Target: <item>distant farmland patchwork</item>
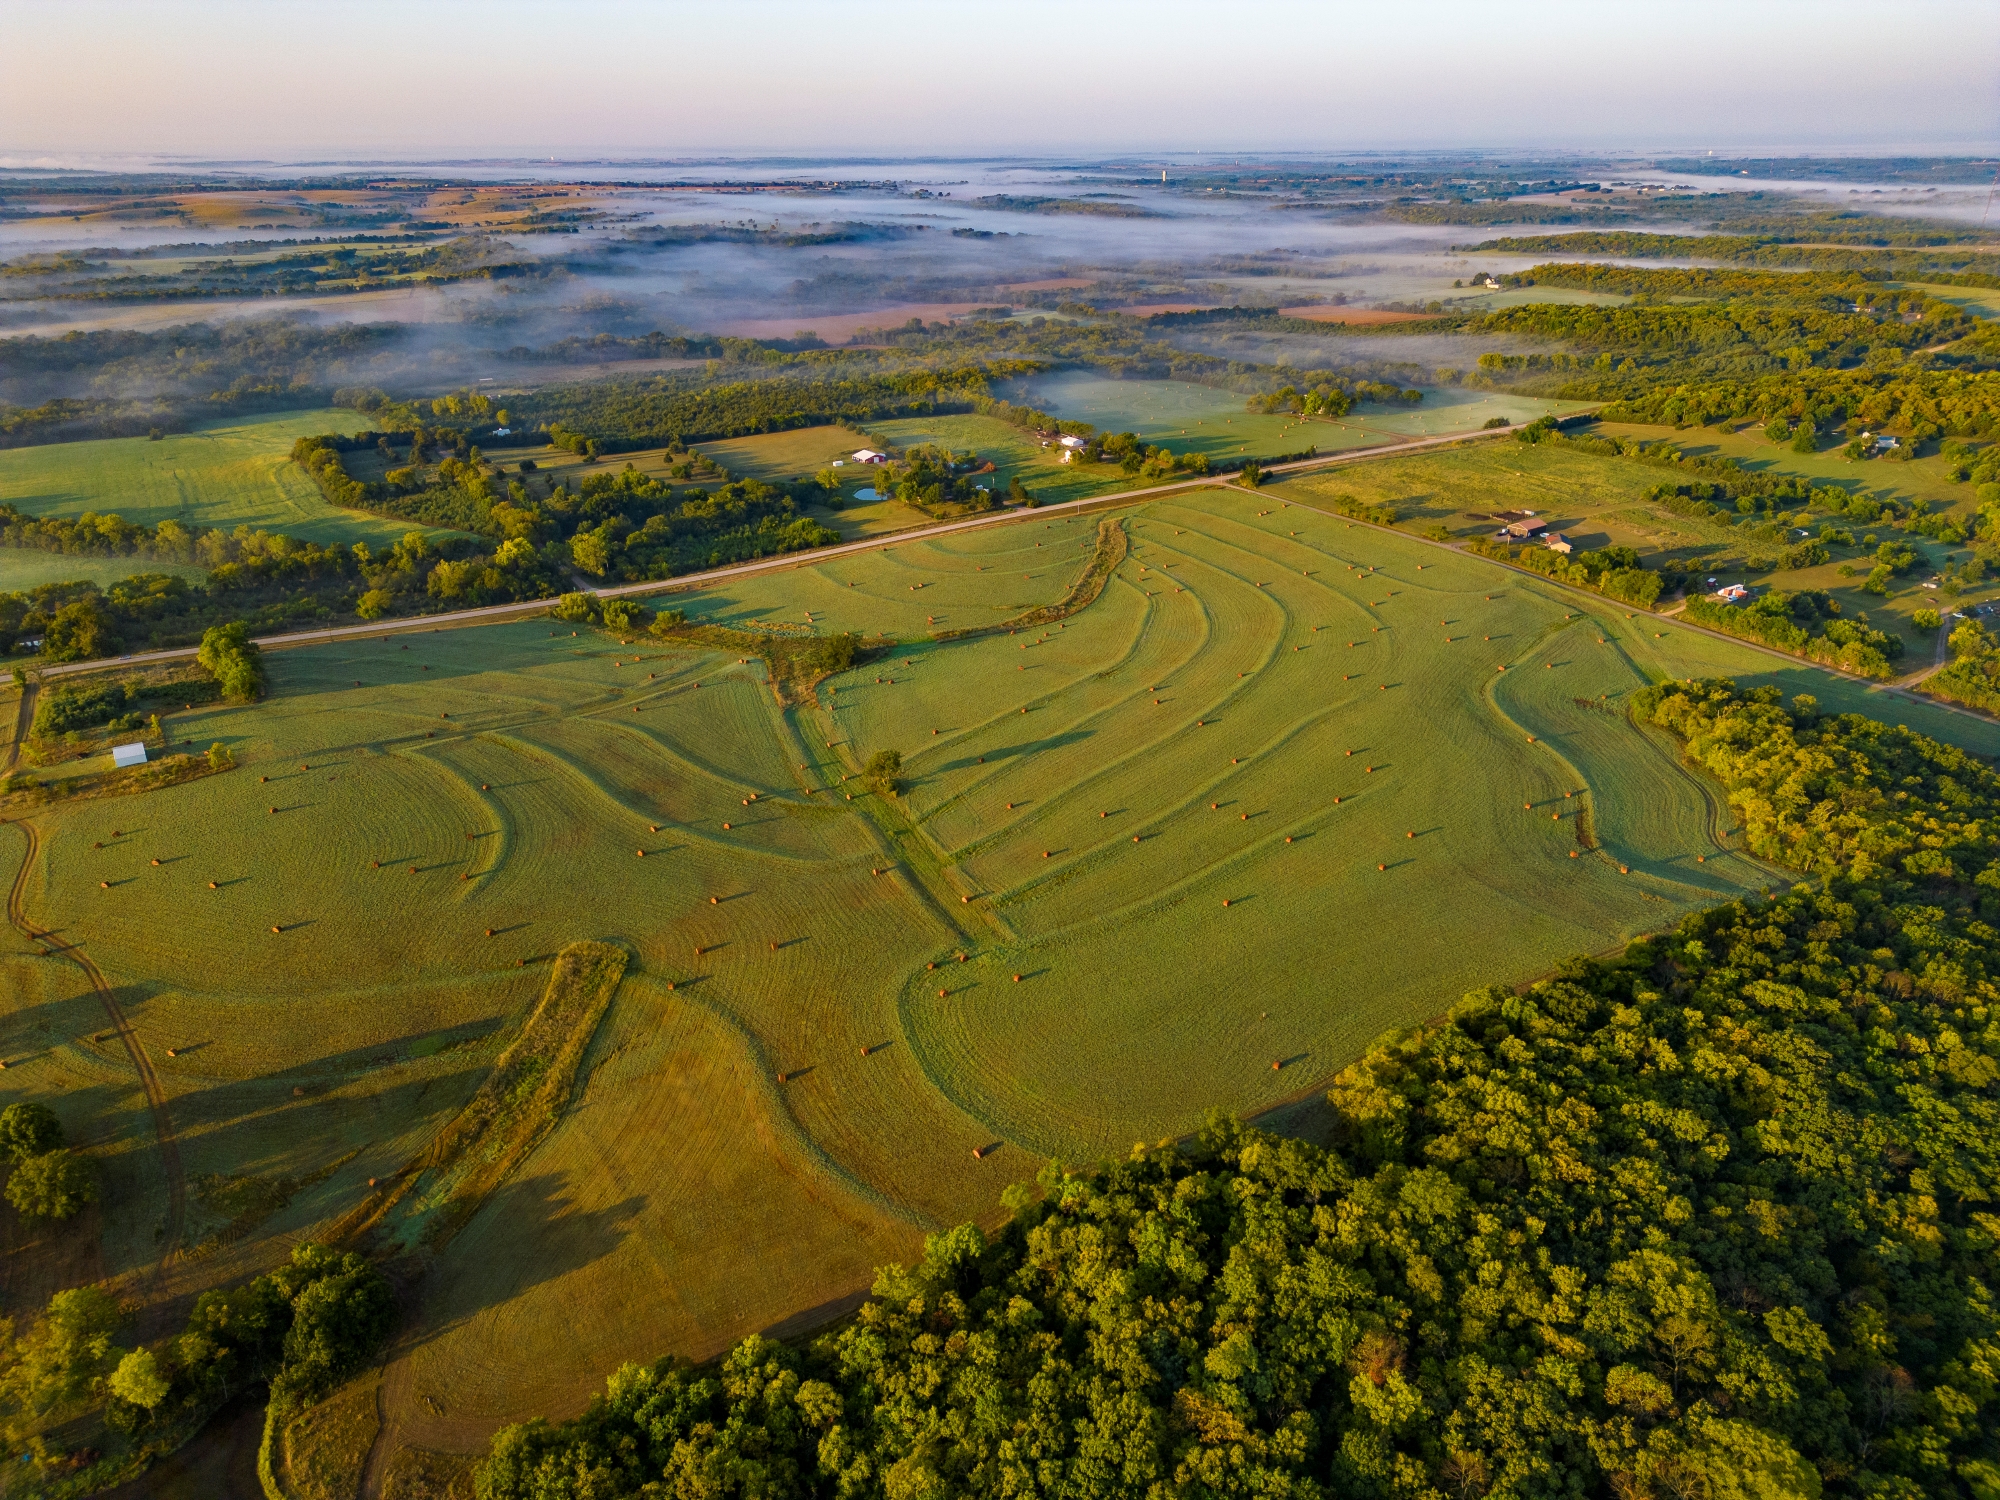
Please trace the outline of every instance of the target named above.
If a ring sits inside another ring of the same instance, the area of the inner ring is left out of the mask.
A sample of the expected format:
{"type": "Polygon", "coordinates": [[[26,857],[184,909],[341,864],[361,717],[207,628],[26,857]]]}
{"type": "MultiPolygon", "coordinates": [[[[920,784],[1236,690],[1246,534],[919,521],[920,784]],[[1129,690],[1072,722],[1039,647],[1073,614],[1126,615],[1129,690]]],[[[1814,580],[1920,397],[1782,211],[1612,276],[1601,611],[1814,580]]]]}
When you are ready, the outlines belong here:
{"type": "MultiPolygon", "coordinates": [[[[1713,791],[1623,715],[1622,698],[1650,679],[1726,672],[1858,707],[1860,688],[1273,496],[1218,489],[1165,497],[1120,513],[1131,549],[1098,601],[1068,618],[1009,633],[1006,621],[1061,599],[1096,549],[1097,519],[1045,518],[829,559],[674,597],[698,625],[861,632],[873,655],[797,707],[776,701],[758,658],[533,623],[349,642],[276,654],[268,702],[174,715],[175,739],[231,747],[240,769],[131,800],[80,803],[37,813],[19,909],[89,954],[131,1020],[163,1084],[187,1191],[177,1259],[157,1295],[228,1282],[356,1205],[471,1097],[565,943],[599,938],[634,955],[560,1125],[441,1256],[384,1379],[383,1408],[401,1443],[467,1451],[503,1419],[578,1408],[607,1368],[670,1351],[699,1356],[840,1297],[935,1226],[985,1214],[1045,1157],[1085,1158],[1190,1129],[1211,1105],[1252,1113],[1310,1094],[1376,1034],[1438,1012],[1469,986],[1530,976],[1567,951],[1604,948],[1780,876],[1742,855],[1713,791]],[[267,1217],[234,1220],[213,1185],[249,1178],[272,1188],[267,1217]],[[878,749],[902,752],[902,795],[883,797],[856,773],[878,749]]],[[[74,1138],[103,1147],[121,1215],[100,1250],[104,1274],[138,1273],[157,1259],[176,1212],[141,1096],[75,967],[18,939],[0,957],[10,1089],[56,1101],[74,1138]]],[[[1993,727],[1900,703],[1907,722],[1992,752],[1993,727]]]]}

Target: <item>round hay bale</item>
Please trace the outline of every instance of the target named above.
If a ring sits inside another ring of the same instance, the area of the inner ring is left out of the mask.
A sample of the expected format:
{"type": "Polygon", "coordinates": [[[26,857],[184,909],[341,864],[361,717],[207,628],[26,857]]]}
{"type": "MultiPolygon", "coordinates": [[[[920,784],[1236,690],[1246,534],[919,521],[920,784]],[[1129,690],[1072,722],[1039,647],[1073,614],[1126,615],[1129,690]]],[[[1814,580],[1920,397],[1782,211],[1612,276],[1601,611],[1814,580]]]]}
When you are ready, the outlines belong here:
{"type": "Polygon", "coordinates": [[[178,1054],[178,1048],[170,1047],[166,1049],[166,1055],[170,1058],[175,1058],[178,1054]]]}
{"type": "Polygon", "coordinates": [[[781,1071],[776,1074],[776,1082],[781,1085],[786,1084],[789,1080],[788,1075],[785,1071],[781,1071]]]}
{"type": "Polygon", "coordinates": [[[1229,907],[1231,903],[1230,898],[1223,898],[1222,904],[1225,908],[1229,907]]]}
{"type": "Polygon", "coordinates": [[[725,822],[721,825],[724,831],[730,831],[732,828],[732,824],[725,822]]]}
{"type": "Polygon", "coordinates": [[[219,889],[218,883],[214,881],[209,881],[208,885],[211,890],[219,889]]]}
{"type": "Polygon", "coordinates": [[[1386,864],[1382,863],[1378,863],[1378,871],[1386,871],[1386,864]]]}
{"type": "Polygon", "coordinates": [[[280,926],[273,924],[270,930],[273,934],[279,934],[281,931],[280,926]]]}
{"type": "Polygon", "coordinates": [[[151,861],[152,866],[157,867],[160,865],[161,861],[157,858],[153,858],[151,861]]]}
{"type": "Polygon", "coordinates": [[[961,898],[962,904],[969,904],[971,897],[968,895],[962,895],[961,898]]]}
{"type": "Polygon", "coordinates": [[[108,880],[100,880],[100,887],[104,889],[109,889],[110,887],[108,880]]]}
{"type": "Polygon", "coordinates": [[[1274,1059],[1271,1064],[1271,1068],[1273,1072],[1281,1071],[1282,1067],[1282,1061],[1274,1059]]]}
{"type": "Polygon", "coordinates": [[[1572,849],[1569,853],[1569,857],[1573,859],[1578,858],[1578,852],[1572,849]]]}

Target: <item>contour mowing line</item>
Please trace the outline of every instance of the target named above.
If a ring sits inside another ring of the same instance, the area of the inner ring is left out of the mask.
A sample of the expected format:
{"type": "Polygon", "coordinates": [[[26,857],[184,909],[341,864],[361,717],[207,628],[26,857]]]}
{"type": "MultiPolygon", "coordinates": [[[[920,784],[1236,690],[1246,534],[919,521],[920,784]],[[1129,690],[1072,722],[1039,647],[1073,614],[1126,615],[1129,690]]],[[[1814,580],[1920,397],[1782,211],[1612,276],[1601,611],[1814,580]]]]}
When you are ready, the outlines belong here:
{"type": "Polygon", "coordinates": [[[26,881],[40,851],[40,836],[33,824],[23,819],[15,824],[22,831],[26,845],[8,896],[9,923],[32,941],[49,944],[53,952],[75,964],[82,971],[119,1036],[138,1075],[152,1115],[162,1168],[167,1176],[169,1203],[164,1249],[151,1278],[157,1288],[178,1252],[185,1222],[186,1197],[184,1172],[166,1093],[129,1019],[125,1016],[101,970],[78,945],[58,943],[52,933],[37,929],[25,914],[26,881]]]}
{"type": "Polygon", "coordinates": [[[700,1007],[735,1040],[756,1079],[756,1090],[770,1111],[773,1127],[795,1145],[802,1160],[857,1198],[901,1222],[928,1231],[941,1227],[937,1220],[898,1200],[847,1167],[808,1132],[776,1084],[776,1067],[757,1032],[725,1003],[701,996],[696,987],[688,991],[688,1002],[700,1007]]]}
{"type": "MultiPolygon", "coordinates": [[[[647,734],[641,736],[661,757],[690,777],[706,779],[715,785],[732,789],[744,785],[745,778],[727,773],[720,768],[689,754],[679,746],[679,742],[662,735],[647,734]]],[[[611,715],[592,712],[565,717],[563,721],[587,724],[593,727],[616,727],[626,734],[635,734],[646,726],[634,726],[627,720],[611,715]]],[[[768,682],[750,678],[756,687],[769,687],[768,682]]],[[[755,787],[760,792],[777,792],[778,787],[755,787]]]]}
{"type": "MultiPolygon", "coordinates": [[[[1029,898],[1043,885],[1059,882],[1107,854],[1112,845],[1101,842],[1083,854],[1005,890],[993,898],[996,905],[1011,905],[1029,898]]],[[[1354,708],[1356,700],[1329,703],[1290,722],[1278,733],[1250,752],[1252,759],[1272,753],[1337,711],[1354,708]]],[[[1239,768],[1232,766],[1228,772],[1217,774],[1179,802],[1168,804],[1145,822],[1138,832],[1165,833],[1167,824],[1208,795],[1239,768]]],[[[1305,823],[1297,821],[1279,832],[1295,832],[1305,823]]],[[[1055,927],[1050,933],[1069,931],[1067,927],[1055,927]]],[[[1343,796],[1360,797],[1359,792],[1343,796]]]]}
{"type": "MultiPolygon", "coordinates": [[[[1179,731],[1166,729],[1114,759],[1097,763],[1089,773],[1066,785],[1048,799],[1051,805],[1009,828],[1029,827],[1032,822],[1054,811],[1054,804],[1078,794],[1098,780],[1119,770],[1138,757],[1155,753],[1164,738],[1179,731]]],[[[1090,724],[1131,703],[1134,698],[1144,695],[1143,691],[1130,694],[1070,721],[1063,732],[1090,724]]],[[[1181,671],[1205,649],[1213,636],[1207,605],[1196,596],[1195,605],[1204,627],[1194,649],[1183,662],[1181,671]]],[[[946,851],[954,864],[987,841],[983,839],[953,851],[946,851]]]]}
{"type": "MultiPolygon", "coordinates": [[[[1795,872],[1789,872],[1745,848],[1732,847],[1728,844],[1723,811],[1729,806],[1725,797],[1718,801],[1715,786],[1699,771],[1691,770],[1669,742],[1660,738],[1660,731],[1637,722],[1627,706],[1626,718],[1644,742],[1662,758],[1673,773],[1691,782],[1701,794],[1708,809],[1710,832],[1714,842],[1733,856],[1743,859],[1777,879],[1791,880],[1795,872]]],[[[1668,675],[1648,670],[1633,656],[1615,621],[1605,627],[1604,641],[1630,672],[1644,684],[1653,685],[1673,680],[1668,675]]],[[[1602,623],[1597,614],[1586,611],[1582,618],[1602,623]]],[[[1664,880],[1669,877],[1652,876],[1664,880]]]]}
{"type": "MultiPolygon", "coordinates": [[[[1152,609],[1142,602],[1140,620],[1125,652],[1110,666],[1092,670],[1086,675],[1100,679],[1106,677],[1132,663],[1146,632],[1146,624],[1152,609]]],[[[1114,700],[1083,712],[1080,716],[1065,721],[1057,732],[1067,733],[1097,720],[1127,704],[1146,690],[1135,689],[1114,700]]],[[[1019,704],[1012,713],[996,713],[980,723],[954,733],[954,738],[959,739],[1011,721],[1018,716],[1019,704]]],[[[1075,687],[1083,679],[1074,677],[1045,694],[1037,694],[1031,702],[1055,698],[1075,687]]],[[[1210,633],[1205,629],[1183,665],[1201,650],[1210,633]]],[[[930,753],[927,747],[912,758],[926,756],[930,753]]],[[[971,785],[983,785],[987,778],[982,778],[971,785]]],[[[1206,623],[1206,610],[1201,615],[1206,623]]],[[[995,767],[995,772],[1006,767],[995,767]]],[[[1125,582],[1114,578],[1114,582],[1125,582]]]]}
{"type": "MultiPolygon", "coordinates": [[[[1345,800],[1357,800],[1366,793],[1345,799],[1341,810],[1327,806],[1274,828],[1248,845],[1210,861],[1172,884],[1158,888],[1144,897],[1094,914],[1077,923],[1050,929],[1023,944],[1022,952],[1031,952],[1058,941],[1077,941],[1078,936],[1115,923],[1123,923],[1181,904],[1193,894],[1195,887],[1229,875],[1232,869],[1263,854],[1268,847],[1282,847],[1283,839],[1300,833],[1317,834],[1346,811],[1345,800]]],[[[1108,858],[1108,852],[1087,855],[1067,868],[1073,870],[1092,861],[1108,858]]]]}
{"type": "MultiPolygon", "coordinates": [[[[454,882],[462,888],[457,898],[462,905],[484,892],[479,888],[490,883],[485,877],[498,876],[515,844],[516,823],[509,810],[489,793],[481,793],[473,790],[468,777],[440,757],[425,757],[441,771],[460,782],[466,800],[481,808],[482,812],[497,825],[498,847],[484,869],[476,872],[473,881],[454,882]]],[[[471,744],[484,740],[502,749],[518,754],[503,735],[482,733],[466,737],[461,743],[471,744]]]]}
{"type": "MultiPolygon", "coordinates": [[[[1633,864],[1631,855],[1620,861],[1612,856],[1601,837],[1596,849],[1591,851],[1606,860],[1637,871],[1644,878],[1675,890],[1693,893],[1689,899],[1695,901],[1714,901],[1716,893],[1687,881],[1633,864]]],[[[1564,766],[1592,797],[1594,807],[1600,799],[1598,791],[1575,763],[1554,745],[1546,735],[1537,735],[1534,742],[1539,746],[1546,746],[1550,755],[1564,766]]],[[[1495,715],[1525,736],[1527,727],[1500,705],[1496,694],[1503,674],[1497,673],[1482,687],[1482,695],[1495,715]]],[[[1533,642],[1538,643],[1575,624],[1578,620],[1568,620],[1550,626],[1537,634],[1533,642]]]]}
{"type": "MultiPolygon", "coordinates": [[[[1304,576],[1305,583],[1319,587],[1369,620],[1384,624],[1386,628],[1395,628],[1375,612],[1377,607],[1372,602],[1365,604],[1336,583],[1329,583],[1315,574],[1304,576]]],[[[1265,586],[1250,581],[1249,577],[1217,561],[1191,557],[1188,559],[1228,579],[1234,579],[1253,593],[1275,598],[1265,586]]],[[[1198,530],[1198,534],[1221,548],[1252,558],[1261,555],[1248,548],[1215,535],[1205,530],[1198,530]]],[[[1335,560],[1346,561],[1330,553],[1320,554],[1335,560]]],[[[1288,620],[1291,612],[1287,609],[1286,613],[1288,620]]]]}
{"type": "MultiPolygon", "coordinates": [[[[891,807],[873,794],[864,792],[862,803],[855,809],[889,872],[904,871],[904,886],[947,932],[956,933],[969,944],[976,943],[977,937],[932,887],[952,890],[939,849],[914,817],[905,816],[904,824],[917,853],[903,851],[894,832],[884,824],[891,807]]],[[[982,902],[979,917],[1011,942],[1014,937],[1002,919],[982,902]]],[[[801,704],[785,711],[787,728],[796,735],[797,724],[789,715],[807,710],[830,715],[831,711],[801,704]]],[[[848,863],[830,858],[823,863],[838,867],[848,863]]],[[[960,901],[961,909],[969,909],[969,903],[960,901]]],[[[836,753],[835,764],[843,763],[836,753]]]]}
{"type": "MultiPolygon", "coordinates": [[[[476,820],[495,824],[500,821],[492,804],[470,789],[457,771],[434,752],[455,744],[464,745],[482,738],[504,746],[509,741],[503,733],[488,730],[459,734],[442,743],[426,742],[388,752],[406,763],[414,763],[438,777],[449,791],[453,786],[460,789],[459,797],[468,805],[478,811],[476,820]]],[[[494,829],[505,841],[506,829],[502,826],[494,829]]]]}
{"type": "Polygon", "coordinates": [[[664,815],[652,816],[634,812],[620,798],[573,762],[545,747],[507,735],[488,732],[487,737],[530,758],[540,758],[581,784],[605,803],[637,821],[660,822],[663,828],[671,826],[677,835],[737,858],[755,858],[774,863],[804,865],[825,863],[820,860],[717,840],[679,820],[664,815]]]}
{"type": "Polygon", "coordinates": [[[1744,860],[1779,881],[1789,883],[1797,881],[1798,872],[1787,870],[1746,848],[1733,847],[1728,844],[1723,813],[1728,807],[1726,796],[1718,797],[1719,784],[1713,782],[1699,770],[1688,766],[1664,731],[1655,726],[1640,725],[1627,709],[1627,718],[1643,739],[1668,765],[1674,773],[1689,781],[1700,791],[1708,810],[1711,834],[1716,844],[1733,857],[1744,860]]]}
{"type": "MultiPolygon", "coordinates": [[[[794,1145],[808,1170],[815,1167],[830,1183],[898,1221],[931,1232],[941,1224],[903,1203],[841,1163],[806,1130],[775,1083],[775,1066],[757,1033],[724,1002],[702,997],[699,986],[672,992],[675,997],[700,1008],[733,1037],[754,1076],[754,1089],[766,1104],[776,1131],[794,1145]]],[[[649,970],[637,969],[641,977],[657,982],[649,970]]],[[[632,945],[634,955],[641,950],[632,945]]]]}
{"type": "MultiPolygon", "coordinates": [[[[1300,537],[1280,536],[1220,509],[1198,509],[1187,507],[1188,515],[1207,521],[1220,521],[1250,530],[1260,537],[1296,546],[1318,558],[1341,562],[1359,569],[1372,567],[1380,571],[1379,565],[1363,564],[1356,558],[1344,557],[1333,545],[1323,545],[1300,537]]],[[[1260,554],[1255,549],[1237,541],[1226,539],[1207,527],[1189,526],[1188,530],[1194,530],[1218,545],[1255,556],[1260,554]]],[[[1287,500],[1282,505],[1298,508],[1325,519],[1342,520],[1338,515],[1295,501],[1287,500]]],[[[1385,573],[1392,581],[1405,582],[1385,573]]]]}
{"type": "MultiPolygon", "coordinates": [[[[1151,753],[1158,748],[1161,737],[1174,731],[1160,731],[1155,738],[1115,759],[1101,763],[1088,775],[1070,784],[1058,796],[1066,798],[1123,767],[1136,757],[1151,753]]],[[[1189,590],[1204,625],[1200,645],[1187,659],[1190,663],[1214,637],[1213,623],[1207,603],[1198,592],[1189,590]]],[[[1207,713],[1217,713],[1221,706],[1229,703],[1258,685],[1247,676],[1242,681],[1226,690],[1220,698],[1213,700],[1207,713]]],[[[1245,587],[1253,597],[1258,597],[1278,609],[1282,620],[1291,621],[1292,611],[1267,590],[1246,583],[1245,587]]],[[[1214,564],[1205,564],[1230,579],[1238,576],[1214,564]]],[[[1025,824],[1009,825],[1015,827],[1029,826],[1036,817],[1045,816],[1051,809],[1032,816],[1025,824]]],[[[966,846],[962,853],[973,851],[986,841],[982,840],[979,844],[966,846]]],[[[1087,723],[1100,715],[1093,714],[1074,722],[1087,723]]],[[[1266,665],[1276,650],[1272,647],[1263,660],[1266,665]]],[[[1108,705],[1101,713],[1120,705],[1108,705]]],[[[1135,586],[1124,580],[1129,588],[1135,586]]],[[[1130,702],[1128,698],[1119,703],[1130,702]]]]}
{"type": "MultiPolygon", "coordinates": [[[[1081,674],[1069,678],[1048,692],[1036,695],[1037,700],[1053,700],[1071,691],[1089,679],[1101,679],[1133,664],[1146,637],[1151,608],[1142,603],[1140,614],[1123,650],[1110,665],[1086,670],[1081,674]]],[[[1069,721],[1061,732],[1068,732],[1090,723],[1144,695],[1149,690],[1134,689],[1069,721]]],[[[957,804],[1009,766],[1002,763],[983,775],[968,782],[944,802],[939,803],[923,815],[928,819],[957,804]]],[[[981,723],[953,733],[952,739],[957,741],[1018,717],[1017,713],[997,713],[981,723]]],[[[1209,634],[1206,611],[1202,609],[1203,630],[1182,666],[1202,649],[1209,634]]],[[[927,747],[911,757],[915,760],[930,755],[927,747]]],[[[941,735],[939,749],[947,748],[941,735]]]]}

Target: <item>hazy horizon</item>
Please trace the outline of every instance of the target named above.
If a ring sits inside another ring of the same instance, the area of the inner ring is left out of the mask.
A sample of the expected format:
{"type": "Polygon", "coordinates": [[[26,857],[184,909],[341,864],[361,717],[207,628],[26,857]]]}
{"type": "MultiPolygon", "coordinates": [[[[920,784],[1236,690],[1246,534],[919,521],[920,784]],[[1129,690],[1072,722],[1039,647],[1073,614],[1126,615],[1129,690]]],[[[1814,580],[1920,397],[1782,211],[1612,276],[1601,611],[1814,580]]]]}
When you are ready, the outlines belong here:
{"type": "Polygon", "coordinates": [[[1178,0],[1146,6],[1115,0],[1081,8],[1034,0],[1000,9],[867,0],[837,7],[778,0],[728,7],[578,0],[556,22],[526,0],[441,0],[417,9],[361,0],[333,12],[232,0],[196,5],[76,0],[60,7],[12,6],[0,20],[0,159],[13,167],[78,165],[103,157],[273,162],[763,159],[785,156],[819,162],[1036,156],[1310,154],[1466,149],[1493,152],[1985,152],[2000,144],[2000,7],[1961,0],[1924,0],[1889,11],[1856,3],[1694,4],[1615,11],[1566,0],[1510,9],[1447,0],[1391,15],[1255,3],[1221,16],[1178,0]]]}

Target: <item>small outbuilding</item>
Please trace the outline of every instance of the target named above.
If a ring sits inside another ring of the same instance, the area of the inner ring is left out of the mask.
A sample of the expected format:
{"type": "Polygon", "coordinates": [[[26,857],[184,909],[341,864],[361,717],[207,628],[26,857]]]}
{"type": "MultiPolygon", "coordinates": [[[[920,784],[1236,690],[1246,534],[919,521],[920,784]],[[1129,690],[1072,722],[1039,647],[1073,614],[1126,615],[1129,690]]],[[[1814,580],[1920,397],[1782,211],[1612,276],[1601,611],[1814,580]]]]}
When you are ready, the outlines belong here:
{"type": "Polygon", "coordinates": [[[1717,590],[1714,597],[1726,603],[1735,604],[1747,602],[1752,596],[1752,591],[1748,586],[1741,584],[1730,584],[1717,590]]]}
{"type": "Polygon", "coordinates": [[[133,742],[126,744],[114,746],[112,752],[114,767],[120,769],[147,764],[148,758],[146,748],[143,742],[133,742]]]}

